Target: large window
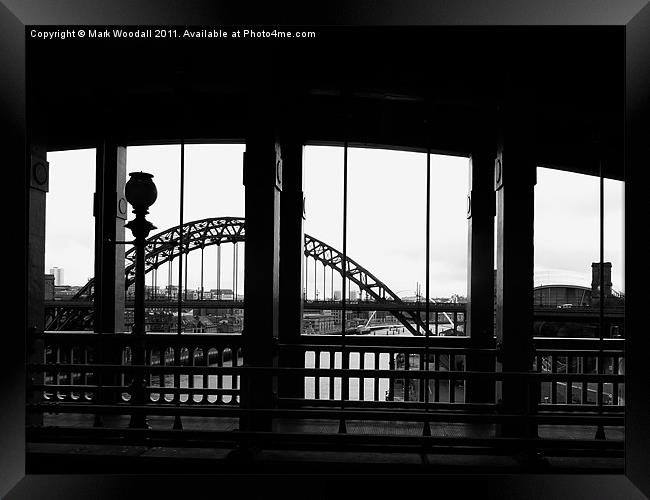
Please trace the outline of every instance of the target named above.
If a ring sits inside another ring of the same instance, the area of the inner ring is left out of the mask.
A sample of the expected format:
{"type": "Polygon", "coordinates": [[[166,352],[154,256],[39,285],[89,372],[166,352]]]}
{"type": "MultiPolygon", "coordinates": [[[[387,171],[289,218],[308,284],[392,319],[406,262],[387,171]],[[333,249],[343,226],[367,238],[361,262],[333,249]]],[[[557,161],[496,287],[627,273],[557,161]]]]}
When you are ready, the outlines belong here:
{"type": "MultiPolygon", "coordinates": [[[[558,317],[556,321],[535,321],[536,334],[542,336],[581,337],[600,337],[600,243],[601,239],[600,196],[600,177],[543,168],[538,168],[535,192],[535,241],[534,304],[537,309],[558,308],[558,317]],[[571,320],[562,318],[563,313],[576,308],[592,313],[592,320],[571,320]]],[[[620,311],[624,304],[623,217],[623,182],[609,179],[603,179],[603,267],[604,291],[602,295],[605,308],[604,314],[606,322],[603,337],[622,335],[623,320],[620,311]]]]}
{"type": "MultiPolygon", "coordinates": [[[[45,330],[93,330],[94,325],[93,303],[91,289],[87,284],[94,276],[94,259],[95,221],[93,215],[93,194],[95,190],[95,173],[96,153],[95,149],[48,152],[47,157],[49,164],[49,190],[46,199],[45,254],[45,309],[44,313],[45,330]],[[72,311],[64,311],[59,306],[65,301],[73,300],[83,294],[85,299],[83,306],[72,311]]],[[[49,350],[47,356],[54,355],[49,350]]]]}
{"type": "MultiPolygon", "coordinates": [[[[535,192],[535,265],[533,298],[535,311],[534,334],[539,337],[550,337],[606,339],[624,337],[624,271],[623,248],[624,229],[623,218],[623,182],[609,179],[543,168],[538,168],[535,192]]],[[[624,403],[624,384],[600,383],[544,383],[540,384],[542,403],[593,404],[619,405],[624,403]]],[[[620,355],[602,355],[602,345],[600,356],[593,352],[580,356],[543,356],[538,359],[542,371],[553,371],[561,373],[589,373],[624,374],[624,358],[620,355]]]]}
{"type": "MultiPolygon", "coordinates": [[[[378,149],[348,148],[347,256],[375,275],[403,300],[416,300],[424,295],[426,278],[426,154],[378,149]]],[[[442,301],[466,298],[467,276],[467,236],[466,203],[468,168],[467,158],[431,154],[431,177],[430,298],[442,301]]],[[[341,251],[343,246],[343,147],[307,146],[305,153],[305,183],[306,211],[305,232],[341,251]]],[[[341,296],[341,277],[335,277],[333,295],[329,280],[323,281],[322,272],[313,273],[313,266],[307,274],[306,298],[310,300],[341,296]]],[[[353,285],[348,296],[365,297],[365,293],[353,285]]]]}
{"type": "MultiPolygon", "coordinates": [[[[184,248],[191,248],[182,258],[182,275],[179,275],[179,257],[169,260],[161,258],[159,266],[147,274],[147,297],[154,300],[177,301],[180,288],[182,300],[242,300],[244,293],[244,241],[226,242],[217,245],[212,238],[202,239],[204,226],[215,235],[219,233],[222,223],[213,219],[240,219],[244,217],[244,190],[242,182],[242,162],[244,146],[240,144],[186,144],[184,148],[184,164],[181,176],[181,145],[129,146],[127,153],[127,172],[144,171],[153,174],[158,191],[158,199],[150,209],[149,219],[158,228],[149,235],[154,236],[178,226],[181,221],[181,177],[183,182],[182,222],[185,227],[196,221],[206,221],[193,226],[196,231],[183,241],[184,248]]],[[[243,324],[243,309],[233,307],[222,309],[199,308],[187,306],[181,310],[181,331],[186,332],[240,332],[243,324]]],[[[166,309],[157,307],[149,311],[149,329],[153,331],[178,331],[178,307],[166,309]]]]}
{"type": "MultiPolygon", "coordinates": [[[[306,208],[305,232],[307,240],[307,255],[305,259],[303,334],[387,335],[425,335],[427,220],[427,155],[422,153],[377,149],[347,148],[347,177],[345,149],[341,147],[309,146],[305,148],[304,165],[306,208]],[[336,256],[342,257],[344,247],[349,271],[355,271],[352,278],[343,283],[341,272],[343,268],[336,256]],[[385,306],[385,301],[404,307],[395,313],[385,306]],[[344,211],[344,194],[347,187],[347,205],[344,211]],[[312,239],[319,241],[317,246],[310,246],[312,239]],[[345,313],[345,330],[341,321],[345,313]]],[[[429,299],[433,310],[464,301],[467,294],[467,232],[466,201],[469,163],[467,158],[431,154],[430,159],[430,200],[429,299]]],[[[377,388],[371,378],[362,382],[354,378],[349,381],[349,399],[385,400],[405,397],[389,386],[388,379],[380,379],[377,388]]],[[[436,311],[430,312],[430,335],[464,335],[464,315],[436,311]]],[[[350,356],[350,368],[403,369],[404,359],[383,354],[364,353],[364,360],[354,351],[350,356]]],[[[341,395],[341,380],[324,377],[317,379],[306,377],[306,398],[339,399],[341,395]]],[[[342,367],[342,353],[306,352],[305,367],[342,367]]],[[[416,369],[419,358],[411,360],[410,369],[416,369]]],[[[418,397],[413,390],[410,397],[418,397]]]]}
{"type": "Polygon", "coordinates": [[[55,293],[58,298],[72,294],[94,276],[94,222],[92,206],[95,187],[95,168],[96,154],[94,149],[49,152],[47,158],[50,166],[49,189],[47,196],[46,219],[45,272],[54,276],[55,293]]]}

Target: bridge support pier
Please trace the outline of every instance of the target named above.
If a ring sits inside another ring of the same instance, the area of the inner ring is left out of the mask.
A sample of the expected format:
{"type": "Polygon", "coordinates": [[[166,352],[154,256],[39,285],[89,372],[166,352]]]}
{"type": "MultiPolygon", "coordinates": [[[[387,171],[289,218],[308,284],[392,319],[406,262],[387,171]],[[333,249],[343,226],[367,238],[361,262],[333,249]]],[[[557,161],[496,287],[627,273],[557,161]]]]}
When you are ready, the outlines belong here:
{"type": "MultiPolygon", "coordinates": [[[[480,145],[476,147],[471,156],[468,202],[467,208],[468,228],[468,294],[466,310],[466,334],[471,338],[471,347],[477,349],[494,348],[494,225],[495,195],[493,187],[494,160],[496,151],[495,143],[489,141],[490,137],[482,137],[480,145]]],[[[495,403],[495,382],[482,377],[467,381],[466,401],[473,403],[495,403]]],[[[467,357],[467,370],[472,371],[494,371],[495,367],[494,357],[490,354],[473,353],[467,357]]],[[[478,133],[484,133],[492,130],[487,128],[478,133]]]]}
{"type": "MultiPolygon", "coordinates": [[[[95,310],[94,331],[100,334],[113,334],[124,331],[125,285],[124,263],[125,246],[114,242],[125,240],[125,224],[127,217],[127,203],[124,197],[124,188],[126,181],[126,146],[108,129],[98,141],[96,152],[96,188],[93,211],[95,219],[95,279],[94,304],[95,310]]],[[[122,353],[120,349],[110,350],[103,348],[95,353],[96,363],[122,364],[122,353]]],[[[112,403],[117,401],[117,394],[101,391],[98,395],[99,402],[112,403]]],[[[120,381],[117,375],[109,377],[104,374],[98,374],[103,384],[110,385],[119,385],[120,381]]],[[[102,425],[99,415],[96,419],[96,425],[102,425]]],[[[111,119],[110,115],[106,119],[110,129],[111,119]]]]}
{"type": "MultiPolygon", "coordinates": [[[[303,316],[303,304],[302,295],[303,285],[304,239],[303,146],[301,139],[287,126],[283,131],[281,139],[283,165],[282,170],[282,193],[280,239],[282,247],[280,258],[279,321],[279,341],[283,344],[299,344],[301,340],[303,316]]],[[[304,398],[304,378],[290,375],[279,379],[278,386],[280,398],[304,398]]],[[[297,350],[286,350],[280,354],[279,366],[299,368],[304,367],[304,354],[297,350]]]]}
{"type": "Polygon", "coordinates": [[[95,331],[99,333],[114,333],[124,331],[124,299],[125,295],[124,252],[124,245],[114,243],[126,239],[124,226],[127,219],[127,203],[124,197],[124,188],[126,180],[126,146],[111,137],[103,137],[97,146],[96,155],[96,190],[94,202],[95,236],[95,331]]]}
{"type": "MultiPolygon", "coordinates": [[[[532,373],[534,355],[533,336],[533,277],[534,255],[533,227],[534,219],[534,188],[536,181],[535,151],[531,140],[534,134],[530,117],[526,115],[525,100],[521,98],[506,102],[500,113],[500,124],[494,182],[497,204],[497,237],[496,308],[497,370],[505,372],[523,372],[532,373]]],[[[537,384],[530,379],[517,375],[497,383],[497,397],[503,413],[525,416],[535,412],[537,384]]],[[[523,421],[499,425],[499,434],[505,437],[536,437],[537,425],[523,421]]]]}
{"type": "MultiPolygon", "coordinates": [[[[45,245],[46,197],[49,187],[49,165],[46,159],[46,151],[41,145],[33,143],[30,148],[30,156],[27,160],[30,174],[30,179],[27,197],[27,218],[28,222],[26,253],[26,327],[27,347],[26,358],[28,363],[45,363],[44,340],[34,340],[31,336],[43,333],[45,327],[44,322],[45,276],[45,245]]],[[[29,392],[29,384],[40,385],[44,384],[44,372],[28,374],[27,379],[28,394],[27,403],[42,403],[42,391],[29,392]]],[[[26,412],[26,425],[39,426],[43,425],[43,414],[39,412],[26,412]]]]}
{"type": "MultiPolygon", "coordinates": [[[[244,170],[246,229],[245,275],[244,280],[244,328],[242,333],[244,366],[256,368],[277,366],[276,346],[278,335],[280,212],[280,194],[282,187],[282,163],[280,143],[276,134],[275,121],[278,115],[271,95],[261,92],[250,102],[249,117],[250,128],[247,135],[244,170]]],[[[277,390],[277,377],[266,373],[254,373],[241,376],[241,409],[267,409],[274,407],[277,390]]],[[[272,418],[267,415],[243,414],[240,420],[240,429],[244,431],[272,431],[272,418]]]]}

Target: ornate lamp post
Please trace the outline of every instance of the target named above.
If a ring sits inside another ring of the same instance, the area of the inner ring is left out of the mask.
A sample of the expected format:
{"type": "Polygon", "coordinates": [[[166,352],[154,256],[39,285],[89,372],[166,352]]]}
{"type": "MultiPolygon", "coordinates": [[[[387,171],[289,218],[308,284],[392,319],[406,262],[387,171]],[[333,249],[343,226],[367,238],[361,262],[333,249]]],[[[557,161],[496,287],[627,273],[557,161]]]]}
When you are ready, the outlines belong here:
{"type": "MultiPolygon", "coordinates": [[[[145,308],[144,304],[145,296],[145,251],[146,239],[152,229],[157,229],[152,223],[146,220],[148,209],[155,201],[157,197],[157,189],[152,180],[153,175],[141,172],[129,173],[130,177],[125,186],[125,194],[127,201],[132,205],[135,218],[124,226],[131,230],[135,239],[134,244],[136,249],[135,272],[135,288],[134,321],[132,332],[134,336],[132,364],[143,366],[145,362],[145,308]]],[[[143,371],[135,371],[131,388],[131,400],[133,405],[144,405],[146,380],[143,371]]],[[[146,415],[142,413],[132,414],[129,427],[136,428],[149,428],[146,415]]]]}

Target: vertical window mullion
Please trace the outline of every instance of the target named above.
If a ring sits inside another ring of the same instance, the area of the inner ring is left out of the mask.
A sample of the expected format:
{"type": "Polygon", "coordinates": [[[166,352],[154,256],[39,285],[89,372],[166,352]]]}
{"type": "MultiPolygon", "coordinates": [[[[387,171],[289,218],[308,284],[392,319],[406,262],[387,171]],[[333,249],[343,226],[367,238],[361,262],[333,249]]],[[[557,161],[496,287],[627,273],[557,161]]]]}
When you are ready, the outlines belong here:
{"type": "MultiPolygon", "coordinates": [[[[428,376],[429,366],[429,358],[430,312],[430,153],[430,148],[427,146],[426,177],[426,226],[425,233],[426,237],[425,256],[425,271],[426,275],[425,280],[425,293],[426,297],[425,310],[425,328],[426,326],[425,334],[426,338],[425,343],[425,353],[424,368],[428,376]]],[[[429,383],[429,379],[426,377],[426,385],[424,397],[425,407],[425,411],[428,411],[428,404],[429,400],[428,395],[429,383]]],[[[428,426],[428,420],[424,423],[428,426]]]]}
{"type": "Polygon", "coordinates": [[[184,273],[186,277],[187,275],[186,271],[183,266],[182,260],[184,249],[184,230],[183,232],[184,216],[183,210],[184,208],[184,191],[185,171],[184,156],[185,148],[184,139],[181,139],[180,156],[180,186],[179,209],[179,260],[178,283],[177,311],[178,315],[177,328],[177,333],[181,335],[182,329],[181,325],[182,307],[182,295],[183,287],[182,285],[184,273]]]}
{"type": "MultiPolygon", "coordinates": [[[[603,364],[604,312],[605,295],[604,290],[604,191],[604,180],[600,147],[598,151],[599,157],[599,248],[599,266],[600,270],[599,277],[599,296],[600,300],[599,305],[599,349],[597,361],[597,372],[602,375],[604,373],[603,364]]],[[[597,392],[596,403],[599,409],[599,413],[602,413],[603,395],[603,386],[602,379],[599,378],[597,385],[597,392]]],[[[597,439],[605,439],[605,433],[603,425],[598,425],[595,437],[597,439]]]]}
{"type": "MultiPolygon", "coordinates": [[[[177,330],[177,334],[181,336],[182,330],[182,286],[183,274],[184,270],[187,277],[186,271],[183,267],[182,259],[184,248],[184,233],[183,229],[184,219],[184,193],[185,171],[185,157],[184,159],[185,147],[184,138],[181,138],[180,151],[180,182],[179,217],[179,262],[178,287],[177,330]]],[[[174,350],[174,361],[176,366],[180,366],[181,362],[180,355],[181,345],[178,343],[174,350]]],[[[182,429],[180,415],[176,413],[173,425],[174,429],[182,429]]],[[[180,389],[180,373],[174,374],[174,384],[177,389],[180,389]]],[[[176,405],[179,405],[181,395],[179,391],[175,396],[176,405]]]]}
{"type": "MultiPolygon", "coordinates": [[[[342,320],[341,355],[341,366],[343,370],[348,370],[348,361],[345,343],[346,325],[346,319],[347,313],[346,309],[347,301],[346,295],[347,253],[347,193],[348,171],[348,143],[347,136],[344,143],[343,174],[343,214],[342,275],[342,320]]],[[[341,378],[342,385],[341,388],[341,410],[345,409],[345,401],[348,397],[348,379],[346,372],[341,378]]],[[[339,427],[339,433],[346,433],[345,418],[342,416],[339,427]]]]}

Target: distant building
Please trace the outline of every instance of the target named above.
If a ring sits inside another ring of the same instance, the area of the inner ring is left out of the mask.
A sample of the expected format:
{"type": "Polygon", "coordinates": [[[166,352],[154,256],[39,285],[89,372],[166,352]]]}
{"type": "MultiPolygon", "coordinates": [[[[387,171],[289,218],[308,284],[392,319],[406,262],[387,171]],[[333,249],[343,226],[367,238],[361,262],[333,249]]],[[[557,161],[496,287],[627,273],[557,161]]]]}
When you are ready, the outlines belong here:
{"type": "Polygon", "coordinates": [[[566,306],[583,307],[590,306],[592,301],[592,291],[590,288],[583,286],[552,284],[550,285],[542,285],[534,288],[533,293],[533,302],[534,306],[543,307],[559,307],[566,306]]]}
{"type": "MultiPolygon", "coordinates": [[[[210,289],[209,293],[211,299],[216,300],[232,300],[234,295],[233,290],[231,289],[210,289]]],[[[204,298],[206,298],[206,294],[204,291],[204,298]]]]}
{"type": "Polygon", "coordinates": [[[64,285],[59,286],[55,285],[54,288],[54,298],[56,299],[65,300],[73,298],[76,294],[81,288],[80,286],[76,286],[64,285]]]}
{"type": "MultiPolygon", "coordinates": [[[[157,298],[164,298],[165,292],[160,289],[160,287],[155,286],[145,285],[145,298],[149,300],[157,298]]],[[[129,288],[129,292],[134,293],[134,284],[133,288],[129,288]]]]}
{"type": "Polygon", "coordinates": [[[64,283],[64,268],[54,267],[50,269],[50,275],[51,273],[54,277],[54,285],[57,286],[62,286],[64,283]]]}
{"type": "Polygon", "coordinates": [[[45,274],[45,297],[44,295],[45,300],[54,300],[55,296],[55,276],[52,274],[45,274]]]}
{"type": "Polygon", "coordinates": [[[218,333],[217,323],[214,318],[212,318],[206,315],[200,315],[198,318],[198,328],[200,329],[200,333],[218,333]]]}
{"type": "Polygon", "coordinates": [[[340,290],[336,290],[335,292],[334,290],[334,300],[336,301],[340,301],[341,299],[341,292],[340,290]]]}
{"type": "MultiPolygon", "coordinates": [[[[592,280],[591,287],[565,284],[551,284],[534,287],[533,293],[534,307],[543,308],[557,308],[561,309],[582,308],[597,309],[600,305],[601,298],[600,289],[600,263],[592,263],[592,280]]],[[[561,318],[556,321],[534,321],[534,336],[563,337],[597,337],[600,331],[597,319],[590,322],[565,320],[561,318]]],[[[624,296],[613,290],[611,280],[611,263],[603,263],[603,276],[604,280],[603,293],[604,306],[609,309],[624,306],[624,296]]],[[[605,323],[604,337],[624,337],[623,325],[611,320],[605,323]]]]}
{"type": "Polygon", "coordinates": [[[305,313],[303,319],[303,332],[307,334],[318,334],[331,333],[336,330],[335,316],[331,314],[317,313],[305,313]]]}
{"type": "MultiPolygon", "coordinates": [[[[600,263],[592,263],[592,280],[591,287],[574,285],[560,284],[541,285],[534,288],[533,293],[534,306],[541,307],[594,307],[598,305],[601,297],[600,290],[600,263]]],[[[611,270],[612,266],[610,262],[605,262],[603,265],[604,291],[603,295],[606,306],[612,306],[623,305],[624,301],[622,295],[614,291],[612,287],[611,276],[611,270]]]]}

